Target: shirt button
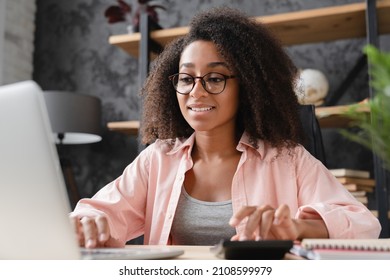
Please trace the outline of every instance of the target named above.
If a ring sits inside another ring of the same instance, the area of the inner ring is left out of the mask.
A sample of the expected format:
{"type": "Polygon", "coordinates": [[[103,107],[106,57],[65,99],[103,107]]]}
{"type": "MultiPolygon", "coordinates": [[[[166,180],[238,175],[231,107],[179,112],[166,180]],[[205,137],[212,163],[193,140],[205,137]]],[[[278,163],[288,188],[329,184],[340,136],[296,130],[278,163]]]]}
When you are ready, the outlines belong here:
{"type": "Polygon", "coordinates": [[[172,219],[172,214],[169,214],[168,219],[172,219]]]}

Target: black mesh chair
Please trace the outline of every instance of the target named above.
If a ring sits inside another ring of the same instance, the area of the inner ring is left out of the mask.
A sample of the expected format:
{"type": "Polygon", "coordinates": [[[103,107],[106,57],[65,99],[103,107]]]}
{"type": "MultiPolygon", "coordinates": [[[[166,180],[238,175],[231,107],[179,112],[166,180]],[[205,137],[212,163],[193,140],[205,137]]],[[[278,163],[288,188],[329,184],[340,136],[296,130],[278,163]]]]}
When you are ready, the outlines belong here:
{"type": "Polygon", "coordinates": [[[322,136],[320,127],[317,119],[315,113],[315,105],[300,105],[300,117],[305,135],[305,141],[303,145],[311,154],[319,160],[326,166],[326,159],[324,149],[322,136]]]}

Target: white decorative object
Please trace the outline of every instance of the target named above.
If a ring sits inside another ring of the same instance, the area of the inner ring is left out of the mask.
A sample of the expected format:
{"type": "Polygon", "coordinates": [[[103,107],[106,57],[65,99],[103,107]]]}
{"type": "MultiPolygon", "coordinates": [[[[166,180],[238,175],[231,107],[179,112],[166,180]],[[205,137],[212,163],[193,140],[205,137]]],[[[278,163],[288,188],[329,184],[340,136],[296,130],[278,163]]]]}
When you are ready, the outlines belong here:
{"type": "Polygon", "coordinates": [[[328,93],[329,87],[329,83],[325,75],[321,71],[314,69],[302,69],[299,74],[299,78],[297,82],[296,88],[296,92],[298,99],[299,103],[304,104],[313,104],[317,106],[322,104],[325,98],[328,93]]]}
{"type": "Polygon", "coordinates": [[[127,32],[129,34],[133,34],[134,32],[134,26],[131,24],[130,24],[126,26],[127,32]]]}

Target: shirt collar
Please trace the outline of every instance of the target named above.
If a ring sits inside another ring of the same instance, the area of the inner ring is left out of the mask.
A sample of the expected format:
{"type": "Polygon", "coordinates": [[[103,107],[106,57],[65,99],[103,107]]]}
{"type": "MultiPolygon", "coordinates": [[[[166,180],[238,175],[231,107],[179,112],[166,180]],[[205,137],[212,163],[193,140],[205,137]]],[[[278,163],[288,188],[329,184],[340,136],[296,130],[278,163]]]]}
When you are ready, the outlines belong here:
{"type": "MultiPolygon", "coordinates": [[[[177,138],[173,147],[167,154],[172,155],[176,153],[181,150],[188,149],[187,151],[189,158],[195,141],[195,133],[193,133],[190,137],[186,139],[184,138],[177,138]]],[[[264,147],[264,142],[260,140],[258,142],[258,148],[256,148],[250,143],[249,139],[249,135],[245,132],[244,132],[240,139],[240,140],[237,146],[237,150],[241,152],[243,152],[248,148],[253,150],[257,152],[260,156],[264,154],[264,150],[265,146],[264,147]]]]}

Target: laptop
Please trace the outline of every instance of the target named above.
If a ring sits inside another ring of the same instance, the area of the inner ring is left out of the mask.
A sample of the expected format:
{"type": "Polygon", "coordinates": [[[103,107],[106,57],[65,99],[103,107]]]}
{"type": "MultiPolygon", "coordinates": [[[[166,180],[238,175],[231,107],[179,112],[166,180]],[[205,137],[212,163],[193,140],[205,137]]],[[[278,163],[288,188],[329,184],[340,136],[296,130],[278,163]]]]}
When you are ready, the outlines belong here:
{"type": "Polygon", "coordinates": [[[75,234],[69,219],[70,205],[51,129],[45,102],[41,88],[34,81],[24,81],[8,85],[0,86],[0,212],[1,223],[0,259],[145,259],[158,259],[171,258],[184,254],[183,250],[175,248],[129,248],[81,250],[78,245],[75,234]]]}

